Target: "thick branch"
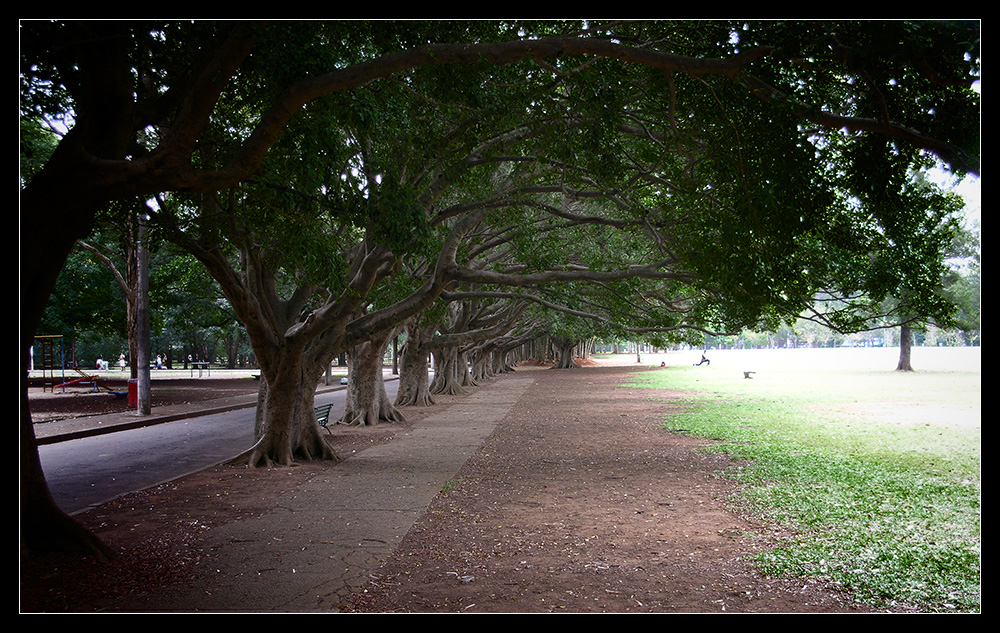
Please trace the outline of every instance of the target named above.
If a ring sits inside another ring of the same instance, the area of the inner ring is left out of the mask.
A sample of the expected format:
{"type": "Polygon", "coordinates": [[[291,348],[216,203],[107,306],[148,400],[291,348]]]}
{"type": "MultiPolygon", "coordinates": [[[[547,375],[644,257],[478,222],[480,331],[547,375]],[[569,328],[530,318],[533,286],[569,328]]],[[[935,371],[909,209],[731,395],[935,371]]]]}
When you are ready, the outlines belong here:
{"type": "Polygon", "coordinates": [[[751,75],[743,75],[748,87],[755,94],[763,100],[781,100],[791,105],[794,111],[799,117],[831,130],[841,129],[853,132],[863,131],[876,133],[897,139],[913,146],[934,153],[953,168],[970,174],[979,175],[980,169],[978,157],[970,156],[959,148],[893,121],[840,115],[822,111],[806,104],[793,101],[789,96],[751,75]]]}

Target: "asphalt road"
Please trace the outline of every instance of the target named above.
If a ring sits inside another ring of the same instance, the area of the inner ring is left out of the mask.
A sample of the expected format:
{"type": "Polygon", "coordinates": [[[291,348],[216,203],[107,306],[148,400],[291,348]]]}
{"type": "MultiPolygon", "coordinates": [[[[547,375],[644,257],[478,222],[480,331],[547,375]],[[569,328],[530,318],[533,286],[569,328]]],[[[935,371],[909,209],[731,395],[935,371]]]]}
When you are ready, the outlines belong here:
{"type": "MultiPolygon", "coordinates": [[[[251,445],[253,437],[254,412],[252,408],[195,417],[146,427],[40,446],[39,453],[46,480],[58,506],[71,514],[105,503],[125,494],[148,488],[220,463],[240,453],[251,445]]],[[[333,413],[343,410],[345,391],[340,390],[316,395],[316,405],[333,403],[333,413]]],[[[385,385],[389,397],[394,399],[398,383],[389,380],[385,385]]]]}

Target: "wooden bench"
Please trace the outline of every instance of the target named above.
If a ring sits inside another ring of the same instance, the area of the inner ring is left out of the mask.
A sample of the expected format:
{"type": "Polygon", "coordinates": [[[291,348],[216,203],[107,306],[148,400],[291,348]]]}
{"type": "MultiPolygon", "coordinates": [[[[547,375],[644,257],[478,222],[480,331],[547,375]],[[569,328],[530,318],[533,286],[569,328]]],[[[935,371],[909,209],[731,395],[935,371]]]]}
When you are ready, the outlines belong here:
{"type": "Polygon", "coordinates": [[[332,404],[326,404],[314,408],[314,410],[318,424],[332,434],[332,431],[328,428],[330,411],[332,407],[332,404]]]}

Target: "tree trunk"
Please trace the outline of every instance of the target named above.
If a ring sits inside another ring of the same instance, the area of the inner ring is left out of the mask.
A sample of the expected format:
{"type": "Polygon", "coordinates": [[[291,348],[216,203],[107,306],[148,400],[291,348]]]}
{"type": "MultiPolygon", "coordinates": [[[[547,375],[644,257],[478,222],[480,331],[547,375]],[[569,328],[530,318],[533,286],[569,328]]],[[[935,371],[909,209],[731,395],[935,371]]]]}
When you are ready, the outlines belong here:
{"type": "Polygon", "coordinates": [[[349,356],[349,372],[345,411],[340,423],[358,426],[369,426],[384,422],[398,422],[404,419],[402,415],[389,399],[385,391],[383,369],[383,357],[390,338],[389,333],[356,346],[349,356]]]}
{"type": "Polygon", "coordinates": [[[899,371],[913,371],[911,363],[911,355],[913,335],[912,330],[909,324],[903,324],[900,328],[900,352],[898,364],[896,370],[899,371]]]}
{"type": "Polygon", "coordinates": [[[461,395],[465,393],[462,374],[459,365],[459,356],[457,348],[445,348],[434,354],[434,378],[430,390],[432,394],[461,395]]]}
{"type": "Polygon", "coordinates": [[[147,234],[144,221],[140,219],[136,250],[135,309],[135,353],[132,374],[137,383],[137,411],[139,415],[151,415],[150,340],[149,301],[149,254],[146,244],[147,234]]]}
{"type": "MultiPolygon", "coordinates": [[[[30,350],[47,302],[65,262],[76,241],[87,236],[97,211],[105,201],[85,198],[69,184],[74,175],[72,168],[60,170],[58,157],[54,156],[49,165],[21,194],[22,239],[20,246],[21,293],[20,310],[21,314],[20,351],[22,387],[20,397],[20,529],[23,548],[27,551],[56,551],[91,554],[103,559],[115,558],[114,552],[59,508],[53,500],[42,470],[30,413],[25,377],[30,366],[30,350]]],[[[57,155],[63,155],[70,150],[57,150],[57,155]]]]}
{"type": "Polygon", "coordinates": [[[239,340],[236,334],[231,333],[226,337],[225,344],[227,351],[227,369],[236,369],[239,364],[239,360],[238,356],[239,350],[239,340]]]}
{"type": "Polygon", "coordinates": [[[276,377],[271,385],[262,374],[255,424],[255,443],[250,449],[231,461],[231,463],[245,463],[251,467],[290,466],[296,460],[327,460],[340,461],[339,457],[326,441],[317,422],[314,410],[315,392],[319,377],[293,366],[276,377]]]}
{"type": "Polygon", "coordinates": [[[22,232],[25,238],[21,242],[21,336],[20,340],[21,374],[20,490],[21,494],[20,518],[22,546],[26,552],[58,551],[68,553],[93,555],[104,560],[116,558],[114,551],[57,506],[48,487],[38,454],[38,446],[28,404],[28,390],[24,378],[30,365],[30,350],[47,302],[65,261],[77,240],[86,237],[99,205],[64,196],[66,191],[74,191],[64,180],[72,176],[55,169],[45,169],[21,195],[22,232]]]}
{"type": "Polygon", "coordinates": [[[508,359],[511,355],[511,350],[505,349],[498,349],[491,354],[492,372],[493,375],[498,375],[514,371],[514,363],[508,359]]]}
{"type": "Polygon", "coordinates": [[[506,341],[495,350],[492,355],[493,369],[494,376],[515,371],[516,364],[526,357],[526,348],[525,344],[526,336],[522,336],[517,338],[506,341]]]}
{"type": "Polygon", "coordinates": [[[493,359],[494,353],[490,347],[483,346],[473,355],[472,368],[472,375],[473,379],[476,383],[493,378],[493,359]]]}
{"type": "Polygon", "coordinates": [[[459,383],[464,387],[473,387],[478,386],[478,382],[470,369],[469,352],[464,350],[458,350],[456,369],[458,373],[458,378],[461,382],[459,383]]]}
{"type": "Polygon", "coordinates": [[[281,348],[268,355],[267,367],[261,367],[261,384],[259,389],[255,425],[255,444],[229,462],[256,467],[289,466],[297,460],[325,460],[340,461],[339,457],[326,441],[316,420],[314,409],[315,393],[324,365],[314,354],[308,355],[302,346],[286,342],[281,348]]]}
{"type": "Polygon", "coordinates": [[[553,369],[572,369],[581,367],[574,361],[573,352],[576,346],[576,342],[570,339],[559,339],[555,341],[558,347],[559,353],[559,358],[557,364],[553,366],[553,369]]]}
{"type": "Polygon", "coordinates": [[[399,386],[395,406],[430,406],[435,403],[430,391],[430,382],[428,368],[430,354],[425,343],[425,332],[418,325],[407,326],[407,339],[401,351],[399,386]]]}
{"type": "Polygon", "coordinates": [[[430,381],[428,367],[429,354],[425,353],[409,353],[404,349],[401,358],[399,385],[395,406],[433,406],[435,402],[430,390],[430,381]]]}
{"type": "MultiPolygon", "coordinates": [[[[21,545],[24,553],[58,552],[93,556],[104,561],[118,559],[117,554],[74,519],[62,511],[56,504],[47,485],[38,455],[36,440],[27,406],[23,406],[21,413],[20,499],[21,545]]],[[[25,387],[24,404],[27,399],[25,387]]]]}

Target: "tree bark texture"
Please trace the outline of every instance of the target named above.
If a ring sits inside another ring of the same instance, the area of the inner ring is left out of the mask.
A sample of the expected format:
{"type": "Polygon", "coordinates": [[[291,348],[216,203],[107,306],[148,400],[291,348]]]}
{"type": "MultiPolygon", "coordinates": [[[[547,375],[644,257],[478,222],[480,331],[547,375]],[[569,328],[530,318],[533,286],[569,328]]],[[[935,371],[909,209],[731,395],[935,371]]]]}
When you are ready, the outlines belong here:
{"type": "Polygon", "coordinates": [[[431,385],[431,393],[436,395],[440,394],[449,395],[461,395],[465,393],[464,385],[465,381],[464,374],[468,373],[468,368],[461,362],[458,347],[448,347],[440,350],[434,354],[434,379],[431,385]]]}
{"type": "Polygon", "coordinates": [[[393,333],[387,331],[378,337],[355,346],[348,357],[349,375],[345,411],[340,423],[357,426],[372,426],[382,422],[398,422],[405,419],[388,397],[385,390],[382,358],[393,333]]]}
{"type": "Polygon", "coordinates": [[[314,409],[315,391],[320,375],[305,371],[291,364],[287,370],[274,377],[273,383],[263,380],[259,391],[255,427],[255,444],[233,461],[254,466],[290,466],[295,460],[327,460],[340,461],[339,457],[326,441],[317,422],[314,409]]]}
{"type": "Polygon", "coordinates": [[[572,369],[581,367],[575,361],[573,353],[577,343],[571,339],[557,339],[555,342],[557,346],[559,354],[559,359],[552,369],[572,369]]]}
{"type": "Polygon", "coordinates": [[[395,406],[432,406],[435,402],[430,390],[430,380],[428,366],[430,359],[429,345],[428,340],[433,337],[435,326],[422,326],[414,322],[406,326],[407,337],[401,351],[399,382],[399,386],[395,402],[395,406]]]}
{"type": "Polygon", "coordinates": [[[911,358],[913,335],[912,330],[909,324],[904,324],[900,326],[900,354],[896,371],[913,371],[911,363],[911,358]]]}
{"type": "Polygon", "coordinates": [[[66,259],[77,241],[89,233],[98,206],[87,200],[74,199],[72,191],[61,182],[61,171],[58,164],[35,178],[30,191],[21,192],[21,217],[35,219],[23,225],[24,237],[20,245],[21,285],[21,330],[19,355],[21,360],[20,429],[20,523],[23,547],[28,551],[59,551],[90,554],[103,558],[113,557],[113,552],[75,520],[60,510],[53,500],[42,469],[29,408],[25,378],[30,365],[30,350],[47,302],[66,259]]]}

